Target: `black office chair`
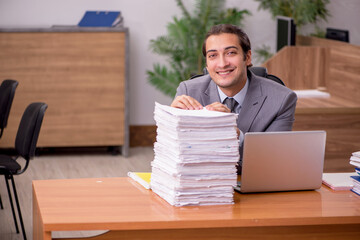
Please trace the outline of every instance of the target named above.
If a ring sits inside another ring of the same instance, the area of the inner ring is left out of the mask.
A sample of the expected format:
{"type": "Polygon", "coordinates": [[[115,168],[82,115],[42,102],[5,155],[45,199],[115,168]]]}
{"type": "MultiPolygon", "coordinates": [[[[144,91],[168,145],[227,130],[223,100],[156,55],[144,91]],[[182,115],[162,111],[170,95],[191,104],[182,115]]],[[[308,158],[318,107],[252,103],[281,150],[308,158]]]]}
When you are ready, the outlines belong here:
{"type": "Polygon", "coordinates": [[[203,69],[203,73],[201,74],[194,75],[189,78],[192,79],[203,76],[207,74],[208,74],[207,68],[205,66],[203,69]]]}
{"type": "MultiPolygon", "coordinates": [[[[0,138],[2,137],[4,129],[7,125],[8,118],[12,104],[15,93],[15,91],[19,83],[15,80],[4,80],[0,86],[0,138]]],[[[3,205],[2,200],[0,194],[0,208],[3,209],[3,205]]]]}
{"type": "MultiPolygon", "coordinates": [[[[279,78],[277,76],[273,75],[267,73],[267,69],[264,67],[249,67],[249,70],[254,74],[258,76],[270,79],[284,86],[285,86],[284,82],[279,78]]],[[[190,79],[192,79],[208,74],[208,72],[206,68],[203,69],[203,74],[200,74],[192,76],[190,79]]]]}
{"type": "Polygon", "coordinates": [[[12,104],[15,93],[15,91],[19,83],[15,80],[4,80],[0,86],[0,139],[2,136],[4,128],[8,125],[7,124],[8,118],[12,104]]]}
{"type": "Polygon", "coordinates": [[[250,67],[249,70],[254,74],[258,76],[259,76],[270,79],[284,86],[285,86],[284,82],[281,79],[274,75],[268,74],[267,69],[268,68],[262,67],[250,67]]]}
{"type": "Polygon", "coordinates": [[[21,174],[26,171],[29,165],[29,161],[34,157],[38,138],[45,112],[47,108],[47,104],[43,103],[31,103],[25,110],[20,122],[15,141],[15,149],[17,153],[16,157],[5,155],[0,155],[0,175],[4,175],[12,211],[13,216],[17,234],[19,231],[16,217],[11,193],[8,180],[11,180],[12,185],[16,203],[21,226],[24,239],[26,240],[26,235],[17,194],[15,183],[13,175],[17,175],[21,174]],[[17,161],[19,156],[26,160],[25,164],[23,168],[21,166],[17,161]]]}

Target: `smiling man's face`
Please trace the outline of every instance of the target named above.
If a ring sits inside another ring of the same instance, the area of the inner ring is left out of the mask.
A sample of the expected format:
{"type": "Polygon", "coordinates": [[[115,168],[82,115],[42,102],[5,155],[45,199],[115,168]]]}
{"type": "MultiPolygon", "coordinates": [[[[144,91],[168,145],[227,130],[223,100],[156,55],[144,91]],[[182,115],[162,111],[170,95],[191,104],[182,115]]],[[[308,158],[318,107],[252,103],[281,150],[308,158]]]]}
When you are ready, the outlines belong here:
{"type": "Polygon", "coordinates": [[[247,73],[247,66],[251,64],[251,51],[250,49],[246,55],[246,59],[244,61],[244,55],[237,36],[236,34],[222,33],[218,35],[211,35],[206,41],[206,61],[207,69],[212,79],[228,97],[232,97],[242,89],[246,83],[247,73]]]}

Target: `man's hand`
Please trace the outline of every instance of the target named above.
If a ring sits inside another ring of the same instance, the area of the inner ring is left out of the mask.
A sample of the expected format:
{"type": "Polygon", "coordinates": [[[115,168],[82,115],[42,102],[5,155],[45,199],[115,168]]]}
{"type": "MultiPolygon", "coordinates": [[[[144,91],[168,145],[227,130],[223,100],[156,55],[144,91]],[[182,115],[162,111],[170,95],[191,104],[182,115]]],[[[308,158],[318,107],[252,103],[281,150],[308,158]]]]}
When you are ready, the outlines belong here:
{"type": "MultiPolygon", "coordinates": [[[[211,104],[206,106],[205,108],[208,110],[214,111],[218,111],[223,112],[230,113],[231,111],[226,105],[222,104],[219,102],[215,102],[211,104]]],[[[237,136],[239,139],[240,133],[240,132],[239,128],[236,127],[237,136]]]]}
{"type": "Polygon", "coordinates": [[[240,129],[236,127],[237,138],[239,138],[240,134],[240,129]]]}
{"type": "Polygon", "coordinates": [[[177,96],[173,101],[171,105],[171,107],[173,107],[188,110],[199,110],[203,108],[203,106],[195,99],[189,96],[185,95],[180,95],[182,96],[177,96]]]}
{"type": "MultiPolygon", "coordinates": [[[[172,107],[189,110],[199,110],[203,108],[203,106],[195,99],[189,96],[185,95],[182,95],[175,98],[172,103],[171,106],[172,107]]],[[[208,110],[213,111],[227,112],[228,113],[232,111],[225,105],[219,102],[215,102],[211,104],[206,106],[207,111],[208,110]]],[[[237,135],[239,138],[240,132],[239,128],[236,128],[237,135]]]]}
{"type": "Polygon", "coordinates": [[[230,113],[231,111],[227,106],[219,102],[215,102],[211,104],[206,106],[206,109],[212,111],[217,111],[221,112],[230,113]]]}

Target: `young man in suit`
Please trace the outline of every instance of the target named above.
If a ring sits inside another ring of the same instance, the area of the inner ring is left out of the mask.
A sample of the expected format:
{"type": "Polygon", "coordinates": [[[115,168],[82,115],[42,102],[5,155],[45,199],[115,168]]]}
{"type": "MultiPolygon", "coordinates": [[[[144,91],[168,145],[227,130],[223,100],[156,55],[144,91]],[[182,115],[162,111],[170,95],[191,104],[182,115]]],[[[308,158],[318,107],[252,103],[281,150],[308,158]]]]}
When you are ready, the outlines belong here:
{"type": "MultiPolygon", "coordinates": [[[[235,26],[227,24],[215,25],[207,34],[203,44],[203,54],[206,59],[206,67],[209,74],[194,79],[181,82],[177,90],[177,94],[171,105],[173,107],[192,110],[205,108],[209,110],[225,112],[234,112],[239,114],[237,125],[237,129],[240,141],[240,154],[242,157],[242,146],[245,132],[286,131],[291,131],[292,129],[297,98],[296,94],[292,91],[284,86],[271,80],[256,76],[247,68],[251,66],[251,45],[248,36],[239,28],[235,26]]],[[[238,165],[238,173],[241,174],[241,160],[238,165]]]]}

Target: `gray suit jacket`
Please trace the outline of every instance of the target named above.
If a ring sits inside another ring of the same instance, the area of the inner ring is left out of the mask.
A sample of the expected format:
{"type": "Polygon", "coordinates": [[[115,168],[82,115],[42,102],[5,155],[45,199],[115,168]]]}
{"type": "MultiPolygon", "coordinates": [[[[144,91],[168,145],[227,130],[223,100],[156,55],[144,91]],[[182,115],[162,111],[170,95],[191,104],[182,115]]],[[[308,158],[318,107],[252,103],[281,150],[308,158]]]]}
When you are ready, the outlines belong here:
{"type": "MultiPolygon", "coordinates": [[[[238,119],[237,126],[244,134],[247,132],[285,131],[291,131],[293,126],[295,109],[297,100],[296,94],[291,90],[271,80],[256,76],[248,70],[249,86],[238,119]]],[[[218,92],[216,84],[212,80],[208,74],[194,79],[181,82],[177,90],[176,96],[183,95],[191,96],[204,106],[208,105],[214,102],[220,102],[220,98],[218,92]]],[[[242,145],[239,150],[242,157],[242,145]]]]}

